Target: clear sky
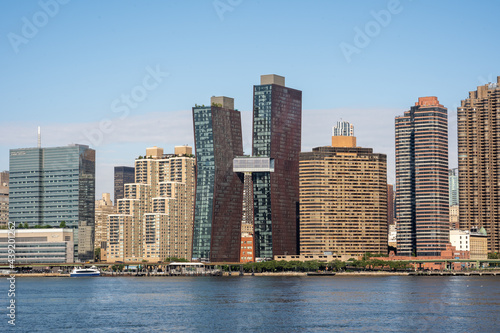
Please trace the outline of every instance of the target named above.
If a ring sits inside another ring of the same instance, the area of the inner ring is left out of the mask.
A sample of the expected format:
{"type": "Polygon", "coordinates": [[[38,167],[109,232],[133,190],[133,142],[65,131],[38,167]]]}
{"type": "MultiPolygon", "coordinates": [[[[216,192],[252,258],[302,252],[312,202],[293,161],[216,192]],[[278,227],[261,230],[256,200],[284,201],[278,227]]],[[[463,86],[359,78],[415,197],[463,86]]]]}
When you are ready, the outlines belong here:
{"type": "Polygon", "coordinates": [[[72,143],[90,144],[97,151],[96,196],[104,192],[113,193],[113,167],[119,165],[133,166],[135,157],[145,154],[146,147],[159,146],[172,153],[174,145],[193,144],[191,108],[196,104],[210,104],[210,95],[235,97],[235,107],[242,112],[245,152],[250,154],[251,136],[252,85],[259,84],[261,74],[278,74],[286,77],[286,85],[303,91],[302,151],[331,144],[331,127],[341,118],[354,124],[358,144],[388,155],[388,182],[394,183],[394,117],[402,114],[422,96],[436,96],[449,111],[450,167],[457,167],[456,108],[477,86],[493,81],[500,75],[499,1],[429,1],[407,0],[373,1],[213,0],[201,1],[52,0],[30,1],[1,0],[0,5],[0,97],[1,120],[0,143],[0,170],[8,170],[9,149],[36,146],[37,126],[42,126],[42,146],[62,146],[72,143]]]}

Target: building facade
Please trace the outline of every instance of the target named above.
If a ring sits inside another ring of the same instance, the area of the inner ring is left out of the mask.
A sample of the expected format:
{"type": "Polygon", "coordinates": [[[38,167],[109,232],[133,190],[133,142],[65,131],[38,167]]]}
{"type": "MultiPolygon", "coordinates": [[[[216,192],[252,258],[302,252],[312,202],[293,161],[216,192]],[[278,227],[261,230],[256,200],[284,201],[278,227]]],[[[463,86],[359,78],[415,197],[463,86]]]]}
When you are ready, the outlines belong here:
{"type": "Polygon", "coordinates": [[[254,251],[254,227],[253,208],[253,190],[252,173],[248,172],[244,174],[244,189],[243,193],[242,216],[241,235],[241,239],[240,262],[252,262],[255,260],[254,251]]]}
{"type": "Polygon", "coordinates": [[[454,230],[450,230],[450,244],[456,248],[456,250],[463,251],[470,251],[471,248],[470,243],[470,232],[468,231],[460,230],[456,229],[454,230]]]}
{"type": "Polygon", "coordinates": [[[450,229],[460,229],[459,222],[459,184],[458,169],[456,168],[454,169],[450,169],[449,172],[449,215],[450,229]]]}
{"type": "Polygon", "coordinates": [[[457,230],[459,229],[450,230],[450,244],[460,251],[470,251],[470,259],[487,259],[488,250],[487,247],[487,234],[484,228],[482,228],[478,231],[476,227],[470,231],[468,230],[457,230]]]}
{"type": "Polygon", "coordinates": [[[100,249],[100,261],[107,261],[107,257],[106,253],[107,247],[108,221],[109,214],[115,214],[115,207],[112,202],[110,197],[110,193],[103,193],[101,200],[96,200],[95,205],[95,230],[94,249],[100,249]]]}
{"type": "Polygon", "coordinates": [[[459,181],[458,168],[454,168],[449,170],[449,205],[452,206],[458,206],[459,204],[459,181]]]}
{"type": "Polygon", "coordinates": [[[398,226],[397,235],[398,255],[409,256],[413,255],[422,256],[433,256],[440,255],[441,251],[445,250],[449,237],[448,142],[447,109],[441,105],[436,97],[421,97],[410,110],[395,119],[396,145],[396,215],[398,226]]]}
{"type": "Polygon", "coordinates": [[[146,149],[146,159],[141,156],[135,161],[135,183],[125,185],[125,197],[117,201],[117,214],[110,214],[108,220],[107,247],[106,253],[108,262],[124,261],[135,262],[145,260],[149,262],[157,262],[173,257],[177,258],[192,259],[192,239],[195,183],[195,160],[190,146],[176,146],[174,154],[163,154],[163,148],[154,147],[146,149]]]}
{"type": "Polygon", "coordinates": [[[459,220],[459,207],[458,205],[456,206],[450,206],[449,209],[449,215],[450,225],[450,229],[460,229],[459,220]]]}
{"type": "Polygon", "coordinates": [[[472,228],[470,235],[470,259],[488,259],[488,238],[486,230],[482,227],[478,229],[476,228],[472,228]]]}
{"type": "Polygon", "coordinates": [[[317,255],[352,256],[359,256],[367,252],[387,254],[388,244],[387,201],[387,155],[374,153],[371,148],[351,147],[322,147],[314,148],[312,152],[304,152],[300,154],[300,254],[307,256],[317,255]]]}
{"type": "Polygon", "coordinates": [[[336,125],[332,129],[332,136],[354,136],[354,126],[348,122],[344,121],[338,121],[336,125]]]}
{"type": "MultiPolygon", "coordinates": [[[[15,234],[15,260],[16,264],[51,263],[74,263],[74,242],[73,233],[75,229],[67,228],[48,228],[40,229],[16,229],[15,234]]],[[[0,263],[5,264],[8,262],[8,251],[9,239],[8,230],[0,230],[0,263]]]]}
{"type": "Polygon", "coordinates": [[[468,98],[462,101],[457,113],[458,121],[458,154],[459,176],[459,216],[461,229],[468,230],[475,226],[484,227],[488,235],[488,251],[493,252],[500,252],[500,156],[498,152],[500,148],[500,75],[496,82],[477,87],[477,91],[471,91],[468,98]]]}
{"type": "Polygon", "coordinates": [[[387,184],[387,219],[388,225],[392,225],[395,224],[394,217],[394,211],[395,213],[394,204],[394,186],[391,184],[387,184]]]}
{"type": "Polygon", "coordinates": [[[242,156],[234,159],[233,162],[233,171],[244,177],[243,205],[242,206],[242,223],[241,228],[242,236],[240,262],[249,262],[255,260],[254,205],[253,186],[253,173],[269,173],[274,172],[274,159],[267,157],[242,156]]]}
{"type": "Polygon", "coordinates": [[[254,86],[253,105],[253,142],[252,155],[256,157],[266,157],[274,159],[274,173],[253,172],[255,252],[256,258],[271,258],[275,255],[293,255],[298,253],[299,162],[299,157],[301,146],[301,132],[302,92],[285,86],[285,78],[277,75],[261,75],[261,85],[254,86]]]}
{"type": "Polygon", "coordinates": [[[243,191],[243,176],[239,177],[237,173],[233,172],[233,159],[237,156],[243,156],[241,125],[241,115],[239,111],[234,110],[234,101],[231,97],[211,97],[211,106],[194,106],[193,111],[194,136],[197,165],[195,215],[193,237],[193,258],[215,262],[240,262],[241,230],[243,191]]]}
{"type": "Polygon", "coordinates": [[[9,220],[18,224],[26,224],[30,227],[43,226],[59,227],[63,221],[67,227],[74,229],[74,239],[75,261],[83,261],[94,260],[94,216],[95,194],[95,151],[84,145],[70,145],[63,147],[10,149],[9,210],[9,220]]]}
{"type": "Polygon", "coordinates": [[[7,227],[9,219],[9,171],[5,171],[0,173],[0,227],[7,227]]]}
{"type": "Polygon", "coordinates": [[[135,183],[135,167],[119,166],[115,166],[114,169],[114,201],[115,203],[120,199],[124,198],[125,193],[124,188],[125,184],[135,183]]]}

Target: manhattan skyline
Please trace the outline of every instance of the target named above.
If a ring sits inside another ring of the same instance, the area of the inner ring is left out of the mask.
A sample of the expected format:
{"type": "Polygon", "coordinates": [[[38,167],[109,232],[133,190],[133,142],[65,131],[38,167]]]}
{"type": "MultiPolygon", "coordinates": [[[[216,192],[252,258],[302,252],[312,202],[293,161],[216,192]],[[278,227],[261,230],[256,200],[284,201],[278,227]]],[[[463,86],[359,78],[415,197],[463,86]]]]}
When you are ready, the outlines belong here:
{"type": "Polygon", "coordinates": [[[361,1],[356,3],[321,1],[310,3],[295,1],[199,1],[195,6],[180,2],[136,1],[98,3],[94,2],[44,0],[0,3],[0,60],[5,65],[0,68],[2,97],[1,102],[3,128],[0,137],[0,170],[9,170],[9,149],[37,146],[37,126],[42,126],[42,147],[57,147],[73,143],[88,144],[96,151],[96,198],[103,192],[113,193],[113,166],[133,166],[134,160],[147,147],[160,146],[169,151],[176,145],[194,145],[191,108],[195,104],[207,104],[207,95],[235,97],[235,108],[242,112],[243,146],[246,155],[251,153],[252,89],[262,74],[276,74],[287,77],[287,85],[303,91],[302,151],[329,144],[328,137],[338,120],[342,119],[354,125],[359,146],[373,148],[374,152],[388,155],[388,182],[394,184],[394,118],[402,113],[420,97],[435,96],[449,111],[449,168],[457,168],[457,107],[477,86],[496,81],[500,60],[492,55],[498,54],[496,18],[500,4],[493,1],[456,3],[451,1],[361,1]],[[472,42],[482,46],[480,52],[472,46],[472,42]]]}

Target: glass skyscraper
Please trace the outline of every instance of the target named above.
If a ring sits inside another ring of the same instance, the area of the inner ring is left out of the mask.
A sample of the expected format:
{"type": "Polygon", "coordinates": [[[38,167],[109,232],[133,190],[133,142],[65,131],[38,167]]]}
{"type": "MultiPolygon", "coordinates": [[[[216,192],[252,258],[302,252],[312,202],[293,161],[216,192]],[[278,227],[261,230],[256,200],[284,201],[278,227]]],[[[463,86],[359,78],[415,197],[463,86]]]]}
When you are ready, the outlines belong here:
{"type": "Polygon", "coordinates": [[[275,255],[292,255],[298,253],[298,215],[299,193],[299,155],[301,147],[301,111],[302,91],[285,87],[285,78],[277,75],[261,75],[261,85],[254,86],[253,121],[253,150],[252,155],[256,157],[268,157],[274,159],[274,172],[253,172],[255,244],[255,258],[271,258],[275,255]]]}
{"type": "Polygon", "coordinates": [[[452,206],[458,206],[459,204],[459,181],[458,168],[454,168],[456,169],[450,169],[449,172],[449,205],[452,206]]]}
{"type": "Polygon", "coordinates": [[[70,145],[63,147],[39,148],[23,148],[10,150],[9,169],[10,167],[9,192],[10,201],[9,210],[9,220],[17,225],[27,223],[29,227],[46,226],[59,227],[63,221],[67,227],[74,229],[75,253],[75,260],[85,261],[93,259],[95,187],[95,151],[84,145],[70,145]]]}
{"type": "Polygon", "coordinates": [[[135,182],[135,167],[119,166],[114,166],[114,198],[115,206],[119,199],[124,198],[124,184],[130,184],[135,182]]]}
{"type": "Polygon", "coordinates": [[[233,170],[233,159],[237,156],[243,156],[243,151],[241,129],[241,115],[239,111],[234,110],[234,99],[225,97],[212,97],[211,107],[197,106],[193,108],[193,115],[197,170],[197,174],[193,244],[193,258],[208,259],[213,262],[223,261],[230,262],[239,262],[243,190],[243,181],[233,170]]]}

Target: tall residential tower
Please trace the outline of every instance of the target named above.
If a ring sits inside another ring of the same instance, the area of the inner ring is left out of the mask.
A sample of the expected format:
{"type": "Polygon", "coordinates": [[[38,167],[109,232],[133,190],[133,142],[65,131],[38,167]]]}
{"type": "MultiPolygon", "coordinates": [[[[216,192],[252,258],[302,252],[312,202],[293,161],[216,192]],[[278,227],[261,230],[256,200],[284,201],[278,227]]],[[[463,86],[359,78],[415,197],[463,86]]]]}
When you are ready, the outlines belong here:
{"type": "Polygon", "coordinates": [[[194,135],[197,166],[195,212],[193,236],[193,258],[207,259],[213,262],[240,262],[242,208],[243,196],[243,175],[241,179],[233,170],[233,159],[237,156],[243,156],[243,150],[241,128],[241,115],[239,111],[234,110],[234,98],[222,97],[211,97],[211,106],[200,106],[196,105],[193,109],[194,135]]]}
{"type": "Polygon", "coordinates": [[[139,261],[144,260],[151,262],[156,262],[171,257],[191,259],[195,178],[195,160],[192,154],[192,148],[188,146],[176,146],[174,154],[163,154],[163,149],[158,147],[146,148],[146,158],[140,157],[135,160],[135,183],[125,185],[125,196],[117,201],[117,214],[112,214],[108,216],[107,252],[107,260],[113,262],[139,261]]]}
{"type": "Polygon", "coordinates": [[[125,184],[135,183],[135,171],[134,167],[120,166],[114,166],[114,201],[116,205],[117,200],[124,198],[125,188],[125,184]]]}
{"type": "Polygon", "coordinates": [[[255,258],[271,258],[275,255],[292,255],[298,253],[298,216],[299,194],[299,155],[301,147],[301,130],[302,92],[285,86],[285,78],[277,75],[261,75],[261,85],[254,86],[253,119],[253,148],[252,155],[256,157],[266,157],[274,159],[274,172],[253,172],[254,196],[255,258]]]}
{"type": "Polygon", "coordinates": [[[471,91],[468,98],[462,101],[457,113],[458,119],[458,148],[459,182],[459,212],[460,228],[467,230],[484,227],[488,236],[488,252],[500,252],[500,106],[500,75],[496,82],[477,87],[477,91],[471,91]]]}
{"type": "Polygon", "coordinates": [[[347,148],[342,140],[333,140],[343,144],[339,146],[330,146],[314,148],[312,152],[301,152],[300,157],[300,255],[324,255],[329,254],[358,256],[367,252],[376,253],[387,253],[387,158],[385,154],[375,154],[371,148],[356,147],[353,141],[347,148]]]}
{"type": "Polygon", "coordinates": [[[401,116],[395,118],[396,158],[396,216],[398,223],[397,239],[398,255],[404,255],[433,256],[441,254],[449,240],[448,164],[448,140],[447,109],[441,105],[436,97],[420,97],[418,102],[401,116]]]}

